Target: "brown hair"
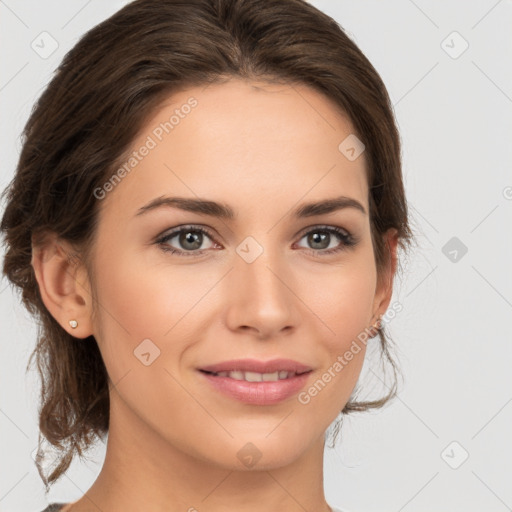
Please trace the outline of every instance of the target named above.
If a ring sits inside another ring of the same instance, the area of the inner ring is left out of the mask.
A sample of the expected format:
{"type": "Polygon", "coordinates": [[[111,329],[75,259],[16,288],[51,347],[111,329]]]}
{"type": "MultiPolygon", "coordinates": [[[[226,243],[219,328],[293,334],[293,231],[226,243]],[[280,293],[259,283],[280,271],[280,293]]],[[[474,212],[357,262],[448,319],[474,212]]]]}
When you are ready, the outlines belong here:
{"type": "MultiPolygon", "coordinates": [[[[27,367],[35,356],[41,381],[41,401],[38,412],[40,433],[39,446],[41,453],[41,435],[59,451],[58,463],[52,473],[44,476],[39,460],[35,463],[47,489],[66,471],[75,455],[109,432],[109,400],[108,375],[94,336],[79,343],[60,326],[43,304],[31,263],[32,242],[38,244],[39,236],[48,230],[77,247],[76,259],[90,269],[88,255],[94,239],[99,203],[92,191],[103,185],[122,161],[143,124],[170,94],[185,87],[220,82],[231,77],[308,85],[321,92],[349,116],[358,138],[366,145],[371,230],[378,272],[388,261],[388,252],[382,236],[390,227],[398,230],[399,248],[405,251],[412,240],[401,171],[401,146],[389,96],[378,73],[337,22],[303,0],[135,0],[86,33],[67,54],[37,102],[23,131],[23,144],[15,176],[2,196],[8,200],[1,224],[7,250],[3,267],[4,274],[21,290],[23,303],[39,322],[38,340],[27,367]]],[[[388,351],[388,341],[383,328],[380,332],[380,346],[385,359],[391,364],[396,381],[387,395],[379,400],[346,403],[343,414],[380,407],[396,394],[397,367],[388,351]]]]}

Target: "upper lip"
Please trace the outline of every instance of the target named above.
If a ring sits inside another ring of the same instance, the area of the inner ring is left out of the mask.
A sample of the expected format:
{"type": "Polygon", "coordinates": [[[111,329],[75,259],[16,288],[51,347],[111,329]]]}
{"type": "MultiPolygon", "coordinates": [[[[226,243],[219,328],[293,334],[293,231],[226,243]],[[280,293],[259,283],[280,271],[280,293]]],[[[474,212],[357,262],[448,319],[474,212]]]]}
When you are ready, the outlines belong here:
{"type": "Polygon", "coordinates": [[[226,361],[206,366],[199,368],[200,370],[217,373],[227,371],[249,371],[261,373],[273,373],[277,371],[283,371],[299,373],[307,372],[312,370],[311,367],[290,359],[280,358],[266,361],[262,361],[254,359],[238,359],[226,361]]]}

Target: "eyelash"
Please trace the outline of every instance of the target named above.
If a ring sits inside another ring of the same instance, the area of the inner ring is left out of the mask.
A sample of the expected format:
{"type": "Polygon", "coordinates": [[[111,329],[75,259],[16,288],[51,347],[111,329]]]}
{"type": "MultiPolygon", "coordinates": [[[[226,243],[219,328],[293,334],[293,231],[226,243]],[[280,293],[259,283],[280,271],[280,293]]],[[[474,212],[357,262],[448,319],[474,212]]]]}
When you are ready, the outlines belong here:
{"type": "MultiPolygon", "coordinates": [[[[311,233],[320,232],[325,232],[336,235],[342,243],[338,247],[324,250],[306,249],[316,256],[319,252],[323,256],[340,252],[356,245],[359,241],[346,230],[333,226],[317,226],[301,235],[300,240],[311,233]]],[[[207,236],[213,240],[213,235],[206,229],[200,226],[188,225],[175,230],[158,238],[155,243],[159,245],[163,251],[181,256],[190,257],[200,256],[209,249],[189,251],[183,251],[170,247],[166,242],[183,232],[199,232],[207,236]]]]}

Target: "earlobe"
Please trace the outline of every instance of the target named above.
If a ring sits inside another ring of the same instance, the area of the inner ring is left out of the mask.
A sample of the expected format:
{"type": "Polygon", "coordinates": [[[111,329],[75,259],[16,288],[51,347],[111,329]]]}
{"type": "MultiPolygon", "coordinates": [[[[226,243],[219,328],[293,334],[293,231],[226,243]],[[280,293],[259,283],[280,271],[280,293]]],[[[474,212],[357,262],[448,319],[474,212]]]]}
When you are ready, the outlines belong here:
{"type": "Polygon", "coordinates": [[[77,338],[86,338],[92,334],[91,314],[92,310],[92,300],[88,282],[82,285],[78,278],[82,270],[82,264],[70,244],[58,238],[54,233],[50,233],[36,243],[32,242],[32,258],[31,262],[38,285],[41,297],[46,307],[50,313],[68,333],[77,338]]]}

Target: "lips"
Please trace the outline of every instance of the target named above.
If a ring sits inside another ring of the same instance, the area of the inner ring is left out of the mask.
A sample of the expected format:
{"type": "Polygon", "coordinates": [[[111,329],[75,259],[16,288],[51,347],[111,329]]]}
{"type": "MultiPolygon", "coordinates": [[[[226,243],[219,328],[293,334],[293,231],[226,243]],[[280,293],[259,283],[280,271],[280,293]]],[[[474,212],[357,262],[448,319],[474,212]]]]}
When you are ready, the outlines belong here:
{"type": "MultiPolygon", "coordinates": [[[[305,387],[312,374],[312,371],[305,372],[299,375],[294,374],[284,379],[274,380],[248,381],[244,379],[238,380],[229,376],[225,376],[204,371],[198,371],[202,379],[211,386],[212,389],[233,400],[247,404],[264,406],[275,405],[292,398],[305,387]]],[[[266,374],[258,374],[254,374],[262,377],[266,374]]],[[[234,374],[230,371],[229,375],[234,374]]]]}
{"type": "Polygon", "coordinates": [[[200,370],[204,372],[216,374],[223,372],[250,372],[264,374],[269,374],[277,372],[286,372],[290,374],[294,373],[299,375],[311,371],[312,367],[306,365],[294,360],[280,358],[267,361],[262,361],[255,359],[237,359],[201,367],[200,370]]]}

